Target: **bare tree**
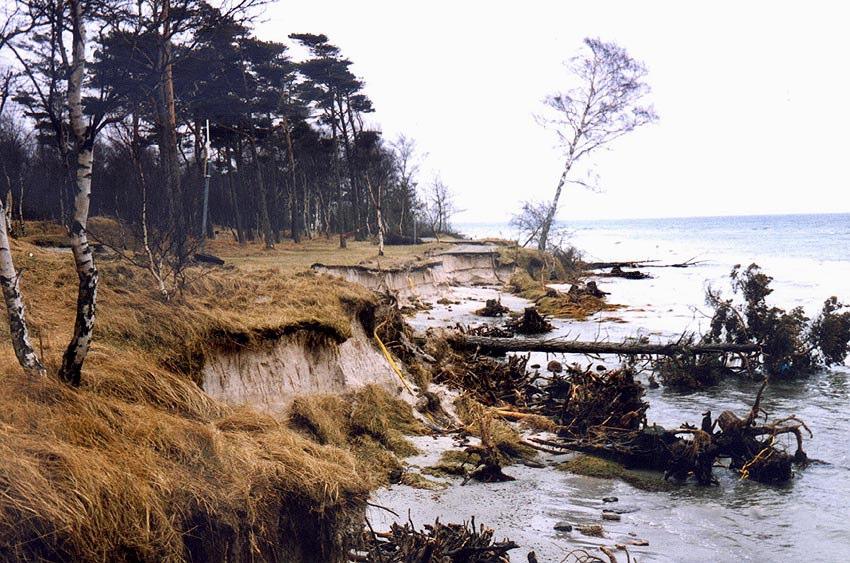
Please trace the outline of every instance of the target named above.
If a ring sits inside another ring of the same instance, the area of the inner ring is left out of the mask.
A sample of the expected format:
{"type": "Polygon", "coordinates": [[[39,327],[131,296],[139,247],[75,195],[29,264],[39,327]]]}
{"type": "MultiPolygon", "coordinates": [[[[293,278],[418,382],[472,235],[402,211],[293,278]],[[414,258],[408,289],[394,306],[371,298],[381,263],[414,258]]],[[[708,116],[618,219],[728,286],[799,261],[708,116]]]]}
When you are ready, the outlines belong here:
{"type": "MultiPolygon", "coordinates": [[[[527,201],[522,204],[521,211],[511,218],[510,225],[518,231],[520,237],[526,238],[520,246],[525,247],[533,242],[538,241],[544,224],[548,216],[551,205],[549,202],[535,202],[527,201]]],[[[551,230],[547,238],[552,237],[551,230]]]]}
{"type": "Polygon", "coordinates": [[[440,177],[436,175],[426,196],[425,209],[425,215],[434,236],[439,240],[439,234],[448,231],[450,218],[457,212],[454,205],[453,197],[450,190],[440,177]]]}
{"type": "Polygon", "coordinates": [[[405,208],[407,204],[415,199],[415,195],[417,183],[415,179],[419,171],[421,161],[428,154],[417,154],[416,144],[414,140],[401,134],[391,145],[395,160],[400,188],[402,192],[402,205],[399,214],[398,231],[400,235],[404,235],[404,224],[408,216],[413,214],[414,210],[405,208]]]}
{"type": "Polygon", "coordinates": [[[567,65],[576,85],[567,91],[548,96],[544,102],[553,115],[542,119],[543,123],[556,131],[565,152],[564,166],[552,201],[541,227],[538,237],[538,248],[545,251],[563,187],[567,182],[588,186],[588,181],[570,177],[571,172],[575,172],[576,164],[589,154],[638,127],[657,120],[657,116],[651,105],[644,105],[643,101],[650,89],[644,80],[647,72],[643,64],[630,57],[624,49],[613,43],[587,38],[584,42],[586,51],[572,59],[567,65]]]}

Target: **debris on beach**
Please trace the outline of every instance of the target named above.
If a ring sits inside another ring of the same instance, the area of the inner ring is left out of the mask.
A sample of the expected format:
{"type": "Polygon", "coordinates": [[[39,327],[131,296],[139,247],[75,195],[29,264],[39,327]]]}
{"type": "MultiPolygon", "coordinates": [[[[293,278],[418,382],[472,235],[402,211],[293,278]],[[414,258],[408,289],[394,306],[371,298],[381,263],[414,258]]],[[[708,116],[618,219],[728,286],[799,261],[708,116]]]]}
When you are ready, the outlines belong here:
{"type": "Polygon", "coordinates": [[[635,280],[639,280],[651,278],[651,276],[639,270],[623,270],[619,265],[615,265],[607,272],[603,272],[592,274],[597,277],[610,278],[618,278],[635,280]]]}
{"type": "Polygon", "coordinates": [[[506,322],[506,327],[510,330],[516,333],[525,335],[540,334],[550,332],[554,328],[552,324],[541,315],[536,307],[526,307],[521,317],[506,322]]]}
{"type": "Polygon", "coordinates": [[[495,416],[514,422],[525,422],[530,418],[540,430],[545,426],[536,423],[537,419],[549,422],[548,430],[557,432],[557,439],[529,438],[529,442],[546,451],[576,451],[605,458],[626,466],[664,472],[665,479],[683,481],[692,477],[701,485],[716,483],[712,470],[718,458],[729,458],[731,469],[738,471],[743,477],[768,483],[781,483],[791,478],[793,463],[804,463],[803,434],[809,429],[794,415],[769,424],[756,424],[764,387],[760,390],[750,413],[742,418],[728,411],[723,413],[714,422],[709,413],[703,413],[701,428],[684,423],[680,428],[670,430],[648,422],[644,386],[636,379],[637,369],[632,363],[613,369],[592,363],[585,366],[550,363],[547,375],[527,370],[528,356],[510,355],[500,360],[481,355],[476,351],[453,348],[448,340],[462,336],[443,333],[433,341],[442,343],[430,352],[438,358],[439,370],[435,380],[460,389],[495,416]],[[782,434],[792,434],[797,440],[797,450],[792,454],[783,451],[775,441],[782,434]]]}
{"type": "Polygon", "coordinates": [[[486,317],[500,317],[510,312],[510,309],[501,304],[501,301],[496,299],[487,299],[484,307],[475,311],[475,315],[486,317]]]}
{"type": "Polygon", "coordinates": [[[701,336],[687,335],[682,338],[692,344],[756,344],[756,351],[705,355],[685,352],[657,359],[653,363],[653,369],[664,385],[684,389],[694,389],[717,384],[724,376],[733,375],[754,379],[767,375],[773,379],[789,379],[810,374],[821,368],[843,363],[850,350],[850,310],[834,296],[827,299],[819,315],[813,320],[808,318],[800,307],[787,310],[767,304],[766,299],[773,291],[770,285],[773,278],[765,274],[758,265],[752,264],[745,269],[735,265],[730,274],[733,298],[724,298],[718,290],[709,287],[706,292],[706,303],[713,309],[708,332],[701,336]]]}
{"type": "Polygon", "coordinates": [[[388,532],[365,531],[360,545],[349,554],[349,562],[360,562],[405,563],[409,562],[472,563],[502,563],[509,561],[508,552],[519,547],[515,542],[506,539],[499,541],[494,540],[495,531],[482,525],[476,526],[474,518],[469,523],[457,524],[443,524],[437,519],[433,525],[426,524],[422,530],[417,530],[411,522],[402,524],[394,523],[388,532]]]}
{"type": "Polygon", "coordinates": [[[619,305],[610,304],[605,301],[607,293],[599,289],[594,281],[590,281],[585,284],[574,279],[570,280],[572,284],[567,293],[546,285],[552,282],[545,279],[537,280],[524,271],[518,271],[510,279],[509,286],[513,293],[528,300],[532,301],[540,313],[558,318],[567,318],[581,320],[601,311],[611,311],[619,309],[619,305]]]}
{"type": "Polygon", "coordinates": [[[704,413],[701,428],[686,424],[673,431],[646,422],[646,411],[649,405],[643,400],[644,388],[634,377],[634,371],[627,367],[599,372],[589,369],[582,370],[572,366],[566,378],[553,378],[550,384],[542,388],[544,395],[536,407],[554,419],[558,426],[559,440],[531,440],[547,447],[584,452],[610,459],[629,467],[664,471],[664,477],[682,481],[692,477],[701,485],[717,484],[712,471],[718,458],[730,459],[730,469],[738,471],[741,477],[767,483],[782,483],[792,478],[792,464],[806,464],[807,457],[803,449],[803,431],[812,434],[804,422],[794,415],[766,424],[757,424],[762,397],[767,381],[762,385],[748,414],[742,418],[729,411],[723,411],[714,422],[710,412],[704,413]],[[796,440],[796,449],[793,455],[779,448],[776,438],[784,434],[792,434],[796,440]]]}

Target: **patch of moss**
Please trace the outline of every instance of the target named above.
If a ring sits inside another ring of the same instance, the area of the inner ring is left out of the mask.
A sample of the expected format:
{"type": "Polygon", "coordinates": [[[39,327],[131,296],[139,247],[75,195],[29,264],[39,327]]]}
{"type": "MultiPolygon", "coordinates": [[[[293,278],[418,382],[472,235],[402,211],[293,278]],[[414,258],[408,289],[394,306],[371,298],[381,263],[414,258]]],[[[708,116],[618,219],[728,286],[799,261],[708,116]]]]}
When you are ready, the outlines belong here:
{"type": "Polygon", "coordinates": [[[620,305],[606,303],[604,299],[588,295],[584,295],[576,299],[571,295],[548,288],[545,284],[548,280],[535,279],[526,272],[520,270],[513,275],[509,283],[512,292],[517,295],[533,302],[540,314],[560,318],[583,320],[596,313],[603,311],[612,311],[620,309],[620,305]]]}
{"type": "Polygon", "coordinates": [[[647,491],[666,491],[674,489],[673,485],[664,480],[662,474],[657,472],[630,470],[615,462],[591,455],[581,454],[559,465],[558,469],[580,475],[608,479],[617,479],[623,481],[636,488],[647,491]]]}
{"type": "Polygon", "coordinates": [[[461,450],[447,450],[442,453],[437,464],[422,469],[422,473],[437,477],[454,476],[464,476],[481,463],[481,457],[476,453],[471,453],[461,450]]]}
{"type": "Polygon", "coordinates": [[[447,488],[448,484],[429,479],[420,473],[410,472],[406,472],[402,475],[400,483],[415,488],[435,491],[447,488]]]}

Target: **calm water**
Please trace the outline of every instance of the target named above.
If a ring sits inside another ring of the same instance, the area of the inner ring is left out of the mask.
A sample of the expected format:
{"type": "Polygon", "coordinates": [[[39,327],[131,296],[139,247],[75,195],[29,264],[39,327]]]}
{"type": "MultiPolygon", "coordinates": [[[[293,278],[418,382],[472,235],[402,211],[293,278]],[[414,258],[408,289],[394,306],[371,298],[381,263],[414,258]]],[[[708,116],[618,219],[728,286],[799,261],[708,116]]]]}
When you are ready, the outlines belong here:
{"type": "MultiPolygon", "coordinates": [[[[560,535],[551,529],[556,520],[598,521],[599,498],[612,494],[641,509],[623,516],[623,521],[606,526],[612,539],[632,531],[650,540],[650,547],[635,550],[641,561],[842,561],[850,559],[850,371],[842,366],[801,381],[769,386],[763,405],[773,418],[795,413],[808,422],[815,435],[805,446],[810,457],[824,461],[799,471],[792,482],[779,488],[739,480],[730,472],[715,468],[721,487],[685,486],[671,493],[643,493],[624,484],[563,475],[556,471],[522,469],[518,483],[499,485],[496,489],[452,492],[441,498],[423,496],[418,509],[428,515],[456,511],[454,519],[485,513],[500,532],[536,549],[542,560],[558,560],[558,555],[587,538],[560,535]]],[[[650,280],[599,280],[600,286],[611,293],[609,300],[627,305],[625,310],[602,314],[585,322],[559,323],[558,332],[575,337],[606,337],[615,339],[641,332],[660,341],[707,324],[703,301],[706,283],[728,289],[727,275],[733,264],[757,262],[775,279],[772,302],[780,307],[802,306],[812,315],[831,294],[850,301],[850,215],[820,215],[613,221],[572,223],[573,241],[590,259],[611,260],[655,259],[670,263],[695,258],[703,263],[688,269],[654,269],[650,280]],[[615,315],[626,323],[606,322],[615,315]]],[[[687,421],[698,425],[703,410],[746,412],[756,390],[753,384],[729,381],[717,389],[685,395],[660,389],[648,391],[650,420],[672,427],[687,421]]],[[[473,236],[509,236],[507,225],[459,225],[462,231],[473,236]]]]}

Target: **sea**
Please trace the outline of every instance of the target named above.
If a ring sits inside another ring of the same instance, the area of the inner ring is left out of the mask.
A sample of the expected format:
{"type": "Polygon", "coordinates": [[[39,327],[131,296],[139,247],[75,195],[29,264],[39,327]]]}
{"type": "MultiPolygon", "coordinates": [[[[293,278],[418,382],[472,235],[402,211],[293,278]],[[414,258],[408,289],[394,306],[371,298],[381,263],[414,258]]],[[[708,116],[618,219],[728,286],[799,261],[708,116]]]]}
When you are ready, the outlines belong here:
{"type": "MultiPolygon", "coordinates": [[[[827,369],[797,381],[769,385],[762,405],[769,420],[795,414],[806,422],[814,434],[804,442],[806,451],[814,462],[781,487],[746,481],[723,467],[714,470],[719,486],[684,485],[671,492],[642,492],[624,483],[524,467],[512,468],[518,480],[510,483],[453,487],[442,493],[411,492],[402,486],[379,494],[378,503],[409,511],[415,522],[468,520],[472,516],[525,547],[511,557],[524,562],[528,551],[535,550],[539,561],[561,561],[576,547],[605,558],[596,547],[626,542],[638,536],[650,545],[630,548],[630,558],[640,561],[850,561],[850,368],[847,364],[827,369]],[[615,496],[629,509],[620,522],[605,522],[606,537],[597,539],[553,530],[555,522],[598,523],[603,497],[615,496]]],[[[735,265],[757,264],[774,279],[769,303],[788,309],[799,306],[814,317],[826,298],[834,295],[850,304],[850,214],[825,214],[578,221],[559,224],[587,261],[652,261],[653,266],[692,262],[688,268],[646,268],[653,278],[642,280],[599,278],[599,287],[610,294],[607,301],[625,306],[620,310],[601,313],[583,322],[558,321],[556,336],[619,340],[636,335],[665,342],[687,332],[704,330],[709,320],[704,294],[709,286],[730,295],[729,273],[735,265]]],[[[686,422],[699,426],[702,411],[747,413],[758,384],[731,379],[712,389],[686,393],[660,388],[647,390],[649,420],[671,428],[686,422]]],[[[458,230],[471,237],[517,238],[506,223],[457,224],[458,230]]],[[[471,322],[474,318],[455,305],[451,322],[471,322]]],[[[545,365],[545,357],[532,359],[545,365]]],[[[791,440],[782,442],[793,451],[791,440]]],[[[580,356],[574,361],[594,361],[580,356]]]]}

